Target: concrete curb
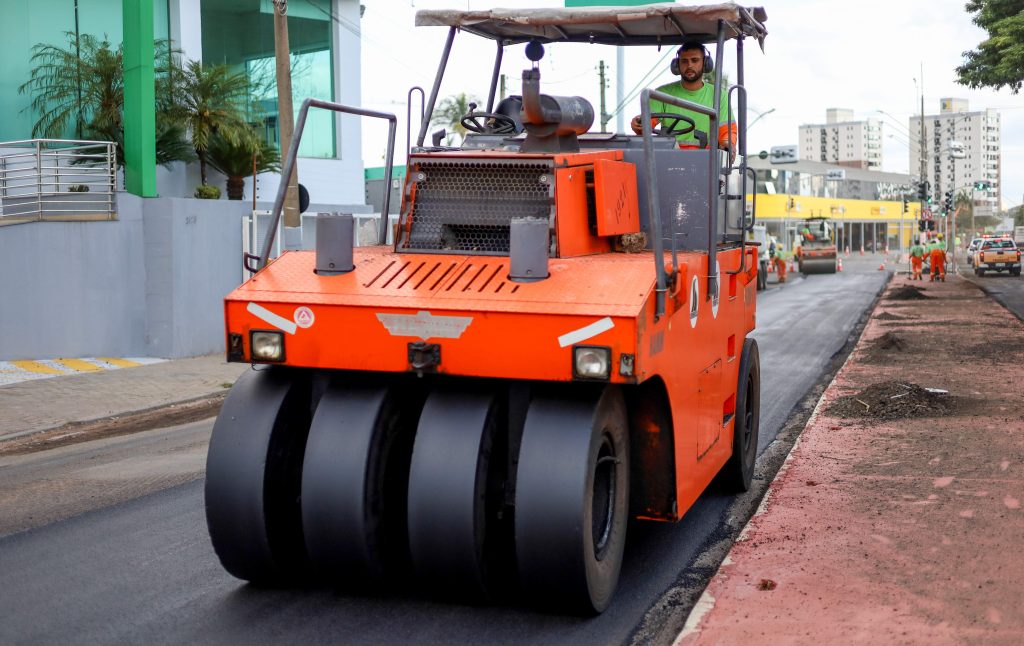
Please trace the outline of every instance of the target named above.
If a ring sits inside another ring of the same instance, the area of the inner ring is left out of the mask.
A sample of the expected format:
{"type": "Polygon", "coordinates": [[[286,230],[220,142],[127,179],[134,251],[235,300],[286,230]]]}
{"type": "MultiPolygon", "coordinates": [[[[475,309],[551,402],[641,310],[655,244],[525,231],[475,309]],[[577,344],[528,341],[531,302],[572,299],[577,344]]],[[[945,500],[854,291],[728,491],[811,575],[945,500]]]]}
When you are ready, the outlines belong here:
{"type": "Polygon", "coordinates": [[[34,429],[0,436],[0,455],[13,455],[48,449],[105,437],[128,434],[187,423],[216,416],[229,389],[223,389],[205,395],[95,419],[76,421],[42,429],[34,429]]]}

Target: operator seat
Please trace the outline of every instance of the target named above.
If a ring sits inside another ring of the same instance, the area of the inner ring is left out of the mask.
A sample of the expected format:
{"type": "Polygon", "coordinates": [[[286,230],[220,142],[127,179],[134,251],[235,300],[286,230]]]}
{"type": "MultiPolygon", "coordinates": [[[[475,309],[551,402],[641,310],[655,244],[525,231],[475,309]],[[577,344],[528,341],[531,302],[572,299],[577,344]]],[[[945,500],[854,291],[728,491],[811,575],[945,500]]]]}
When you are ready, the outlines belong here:
{"type": "Polygon", "coordinates": [[[500,101],[493,112],[507,116],[515,122],[515,134],[521,134],[524,130],[524,126],[521,115],[523,102],[521,95],[510,95],[500,101]]]}

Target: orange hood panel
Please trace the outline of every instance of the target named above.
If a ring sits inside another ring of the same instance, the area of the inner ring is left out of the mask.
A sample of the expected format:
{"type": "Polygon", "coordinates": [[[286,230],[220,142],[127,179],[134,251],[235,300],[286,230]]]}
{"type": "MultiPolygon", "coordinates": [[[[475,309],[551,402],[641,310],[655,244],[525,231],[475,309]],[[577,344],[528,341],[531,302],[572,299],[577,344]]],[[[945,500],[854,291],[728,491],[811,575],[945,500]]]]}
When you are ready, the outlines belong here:
{"type": "Polygon", "coordinates": [[[443,310],[472,310],[498,312],[635,317],[639,315],[656,281],[651,253],[602,255],[549,260],[550,278],[532,283],[515,283],[507,280],[509,261],[507,257],[428,254],[398,254],[385,247],[365,247],[355,249],[355,269],[347,274],[320,276],[315,273],[315,251],[287,252],[226,297],[227,301],[256,301],[264,303],[294,303],[443,310]]]}

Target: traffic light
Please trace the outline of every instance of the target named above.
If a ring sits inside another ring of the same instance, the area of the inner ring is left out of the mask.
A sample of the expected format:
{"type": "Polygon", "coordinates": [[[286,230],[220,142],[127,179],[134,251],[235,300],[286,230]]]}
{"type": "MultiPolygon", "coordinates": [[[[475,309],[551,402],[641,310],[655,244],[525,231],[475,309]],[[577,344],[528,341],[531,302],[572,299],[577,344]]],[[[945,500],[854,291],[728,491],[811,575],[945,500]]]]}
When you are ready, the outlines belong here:
{"type": "Polygon", "coordinates": [[[978,181],[974,183],[974,188],[977,190],[986,190],[991,188],[991,184],[986,181],[978,181]]]}
{"type": "Polygon", "coordinates": [[[927,226],[926,224],[926,220],[920,219],[922,220],[918,220],[918,227],[920,232],[922,232],[926,231],[927,226]]]}
{"type": "Polygon", "coordinates": [[[902,213],[906,214],[907,212],[908,214],[908,199],[905,195],[902,199],[902,213]]]}
{"type": "Polygon", "coordinates": [[[917,191],[917,198],[921,201],[928,201],[929,197],[930,184],[926,181],[922,181],[918,184],[917,191]]]}
{"type": "Polygon", "coordinates": [[[943,195],[945,195],[944,202],[944,208],[947,213],[953,210],[953,191],[948,191],[943,195]]]}
{"type": "Polygon", "coordinates": [[[930,231],[934,231],[935,229],[935,221],[933,220],[926,220],[927,226],[927,230],[930,231]]]}

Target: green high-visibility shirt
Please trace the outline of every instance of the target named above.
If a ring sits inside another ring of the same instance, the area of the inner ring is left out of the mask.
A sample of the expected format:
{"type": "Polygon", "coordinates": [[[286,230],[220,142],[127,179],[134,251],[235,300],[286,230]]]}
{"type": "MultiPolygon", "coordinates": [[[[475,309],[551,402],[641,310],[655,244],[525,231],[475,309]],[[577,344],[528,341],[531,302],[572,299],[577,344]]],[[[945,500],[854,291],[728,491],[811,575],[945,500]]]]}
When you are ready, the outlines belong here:
{"type": "Polygon", "coordinates": [[[916,257],[921,258],[925,255],[925,248],[919,244],[915,244],[910,248],[909,252],[912,256],[916,257]]]}
{"type": "MultiPolygon", "coordinates": [[[[715,133],[709,132],[710,122],[709,116],[651,99],[651,111],[674,114],[682,114],[693,119],[696,125],[695,130],[701,131],[707,134],[709,143],[714,140],[722,141],[723,134],[720,128],[734,122],[730,117],[728,106],[727,91],[723,88],[720,101],[718,128],[715,133]]],[[[657,90],[677,98],[713,108],[714,85],[706,82],[697,91],[690,91],[683,87],[679,80],[656,88],[657,90]]],[[[697,146],[698,142],[692,130],[689,134],[676,136],[678,145],[697,146]]],[[[686,122],[680,122],[679,127],[686,127],[686,122]]],[[[732,141],[734,148],[736,142],[732,141]]]]}

